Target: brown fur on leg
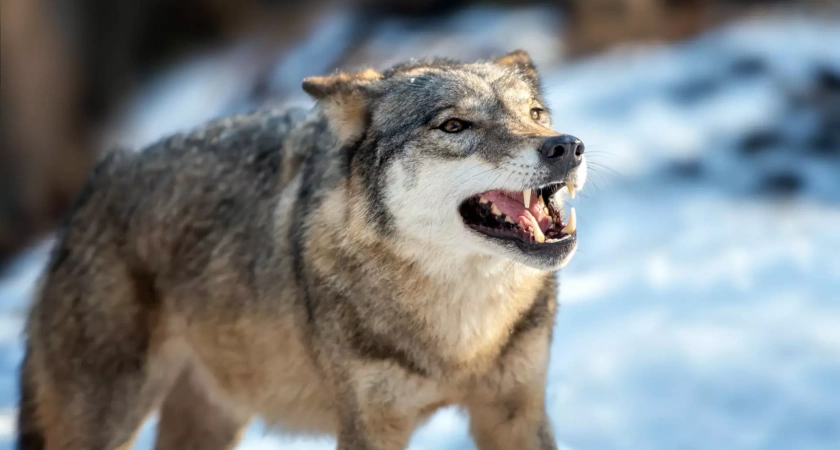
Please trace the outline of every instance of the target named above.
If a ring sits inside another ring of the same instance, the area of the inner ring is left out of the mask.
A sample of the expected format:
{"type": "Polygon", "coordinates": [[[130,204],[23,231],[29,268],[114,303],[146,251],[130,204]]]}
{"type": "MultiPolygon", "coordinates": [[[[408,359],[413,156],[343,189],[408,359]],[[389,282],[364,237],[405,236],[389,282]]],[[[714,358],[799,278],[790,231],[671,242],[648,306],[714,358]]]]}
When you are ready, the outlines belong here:
{"type": "MultiPolygon", "coordinates": [[[[36,418],[47,450],[111,450],[130,447],[137,430],[171,385],[178,366],[172,352],[177,350],[177,340],[170,340],[164,331],[160,302],[156,295],[153,278],[132,267],[126,262],[118,245],[114,244],[112,223],[103,218],[80,215],[69,219],[74,228],[67,230],[54,252],[39,298],[31,312],[27,330],[28,336],[26,362],[24,369],[23,397],[31,399],[24,409],[27,416],[36,418]]],[[[97,197],[106,193],[82,196],[77,213],[101,207],[97,197]]],[[[25,421],[21,425],[22,432],[32,423],[25,421]]]]}
{"type": "Polygon", "coordinates": [[[395,411],[375,411],[373,407],[348,411],[345,415],[338,437],[338,450],[401,450],[405,448],[415,425],[415,421],[401,415],[395,411]]]}
{"type": "Polygon", "coordinates": [[[359,360],[350,360],[341,368],[333,371],[343,375],[336,382],[339,386],[340,398],[340,429],[338,435],[338,450],[401,450],[405,448],[421,414],[418,404],[409,394],[424,385],[402,368],[391,364],[371,363],[359,360]]]}
{"type": "Polygon", "coordinates": [[[241,438],[249,419],[228,409],[217,400],[210,398],[211,394],[193,378],[192,373],[188,370],[180,376],[162,405],[155,450],[226,450],[234,448],[241,438]]]}
{"type": "Polygon", "coordinates": [[[515,329],[515,340],[500,359],[498,369],[485,379],[479,390],[465,402],[470,414],[470,431],[479,450],[556,450],[556,445],[545,408],[545,399],[546,374],[553,318],[557,306],[553,293],[554,286],[551,282],[543,291],[541,300],[536,303],[515,329]]]}
{"type": "Polygon", "coordinates": [[[471,422],[471,433],[479,450],[505,450],[509,449],[528,450],[556,450],[556,446],[547,416],[541,403],[535,404],[523,398],[498,403],[481,405],[474,405],[470,408],[471,422]]]}

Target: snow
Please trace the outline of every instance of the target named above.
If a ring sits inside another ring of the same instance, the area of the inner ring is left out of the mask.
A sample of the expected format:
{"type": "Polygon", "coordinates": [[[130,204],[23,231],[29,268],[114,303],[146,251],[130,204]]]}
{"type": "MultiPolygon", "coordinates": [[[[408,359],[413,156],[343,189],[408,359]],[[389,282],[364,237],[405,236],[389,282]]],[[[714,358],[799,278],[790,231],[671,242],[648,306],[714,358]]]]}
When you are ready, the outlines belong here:
{"type": "MultiPolygon", "coordinates": [[[[836,132],[820,122],[837,109],[837,92],[820,88],[819,73],[840,77],[840,46],[840,25],[826,18],[764,17],[717,30],[686,43],[625,48],[580,61],[542,67],[554,124],[586,141],[593,169],[588,186],[574,202],[578,215],[580,243],[576,257],[561,274],[561,306],[553,342],[547,401],[557,437],[566,450],[722,449],[805,450],[840,449],[840,200],[840,144],[822,153],[811,149],[812,135],[836,132]],[[754,154],[745,151],[744,137],[768,128],[782,135],[754,154]],[[779,176],[799,180],[789,189],[781,185],[779,176]]],[[[22,355],[20,336],[25,309],[49,248],[49,241],[22,255],[0,280],[0,449],[12,448],[17,393],[15,369],[22,355]]],[[[448,408],[438,413],[413,436],[411,450],[471,448],[463,414],[448,408]]],[[[166,120],[148,121],[158,109],[148,106],[135,122],[135,140],[204,119],[209,110],[182,103],[166,120]]],[[[265,434],[260,424],[253,425],[239,449],[331,449],[335,442],[329,439],[299,439],[265,434]]],[[[240,99],[239,79],[219,89],[219,97],[200,100],[217,111],[240,99]]],[[[388,45],[401,28],[394,25],[377,34],[373,49],[388,45]]],[[[486,9],[451,20],[456,25],[495,17],[486,9]]],[[[151,448],[153,424],[148,424],[136,448],[151,448]]],[[[185,92],[185,99],[202,97],[207,87],[196,86],[185,92]]],[[[502,20],[491,28],[512,33],[502,20]]],[[[236,77],[218,73],[203,82],[236,77]]],[[[153,97],[161,106],[180,103],[153,97]]],[[[322,49],[314,38],[310,46],[322,49]]],[[[184,85],[196,79],[180,78],[184,85]]]]}

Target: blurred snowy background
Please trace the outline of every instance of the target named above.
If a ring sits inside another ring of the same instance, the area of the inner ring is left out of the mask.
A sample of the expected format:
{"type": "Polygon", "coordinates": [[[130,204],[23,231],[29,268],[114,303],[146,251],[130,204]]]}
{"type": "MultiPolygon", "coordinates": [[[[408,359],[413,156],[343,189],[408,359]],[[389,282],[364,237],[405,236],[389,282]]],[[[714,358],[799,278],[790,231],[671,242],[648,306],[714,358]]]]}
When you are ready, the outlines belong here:
{"type": "MultiPolygon", "coordinates": [[[[292,2],[250,0],[225,10],[226,1],[138,2],[129,13],[103,1],[100,10],[67,2],[9,0],[2,11],[3,102],[0,183],[0,450],[13,448],[23,318],[49,251],[51,226],[74,194],[76,173],[85,173],[98,150],[115,143],[140,146],[163,135],[215,117],[286,101],[309,103],[298,87],[303,76],[326,73],[337,67],[384,66],[402,59],[435,55],[475,60],[523,47],[540,66],[555,126],[586,141],[592,165],[589,184],[574,203],[578,213],[580,244],[577,256],[561,274],[561,305],[554,337],[547,402],[562,449],[587,450],[824,450],[840,448],[840,11],[830,1],[760,2],[617,0],[475,3],[361,1],[349,4],[321,1],[305,7],[292,2]],[[10,27],[12,16],[61,25],[53,32],[10,27]],[[59,58],[55,45],[75,45],[74,58],[59,58]],[[112,47],[121,45],[135,51],[119,58],[112,47]],[[48,80],[59,79],[71,88],[59,89],[48,80]],[[192,14],[206,2],[216,9],[192,14]],[[61,78],[44,67],[67,70],[61,78]],[[63,138],[42,137],[51,130],[63,138]]],[[[472,449],[462,414],[445,409],[415,434],[411,450],[472,449]]],[[[269,434],[256,422],[238,449],[332,449],[330,439],[297,439],[269,434]]],[[[151,449],[153,422],[140,437],[137,449],[151,449]]]]}

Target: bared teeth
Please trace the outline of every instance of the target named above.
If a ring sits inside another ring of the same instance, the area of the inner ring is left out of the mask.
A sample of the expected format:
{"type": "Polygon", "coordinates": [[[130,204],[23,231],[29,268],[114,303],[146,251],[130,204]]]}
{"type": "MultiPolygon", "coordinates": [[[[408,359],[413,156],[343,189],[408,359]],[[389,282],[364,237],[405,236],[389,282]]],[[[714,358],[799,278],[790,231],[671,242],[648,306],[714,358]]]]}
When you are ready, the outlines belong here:
{"type": "Polygon", "coordinates": [[[562,233],[569,234],[573,234],[576,230],[576,215],[575,210],[572,206],[570,213],[568,221],[565,227],[561,231],[562,233]]]}
{"type": "MultiPolygon", "coordinates": [[[[488,205],[492,215],[501,223],[514,225],[514,227],[503,226],[504,229],[519,229],[521,233],[520,237],[528,242],[541,244],[546,243],[553,243],[562,241],[566,235],[570,235],[576,233],[576,213],[574,208],[570,209],[567,223],[563,227],[561,214],[564,202],[553,195],[549,198],[545,198],[539,190],[536,196],[536,200],[532,201],[533,189],[524,189],[522,202],[526,209],[522,213],[522,217],[516,219],[502,212],[499,206],[483,195],[479,195],[479,204],[488,205]],[[551,222],[546,226],[555,234],[558,226],[562,226],[561,233],[558,238],[548,238],[535,218],[539,211],[531,213],[530,207],[533,202],[537,210],[541,210],[551,217],[551,222]]],[[[568,188],[570,197],[575,198],[575,187],[570,181],[563,184],[568,188]]],[[[508,199],[516,198],[515,193],[504,193],[508,199]]],[[[554,192],[558,192],[555,187],[554,192]]]]}
{"type": "Polygon", "coordinates": [[[545,235],[541,229],[538,225],[534,226],[531,226],[527,228],[527,230],[533,237],[536,242],[540,243],[544,243],[546,239],[545,235]]]}

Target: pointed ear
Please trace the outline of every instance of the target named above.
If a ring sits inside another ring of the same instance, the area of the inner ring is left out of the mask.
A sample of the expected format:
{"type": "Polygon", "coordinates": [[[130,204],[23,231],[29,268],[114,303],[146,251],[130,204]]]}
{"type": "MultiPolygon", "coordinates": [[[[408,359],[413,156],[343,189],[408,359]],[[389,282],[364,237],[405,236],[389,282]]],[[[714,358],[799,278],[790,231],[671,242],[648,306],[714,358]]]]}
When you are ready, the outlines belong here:
{"type": "Polygon", "coordinates": [[[538,77],[536,69],[528,53],[523,50],[519,49],[497,58],[493,60],[494,63],[504,67],[510,68],[519,72],[533,82],[538,82],[538,77]]]}
{"type": "Polygon", "coordinates": [[[381,79],[382,75],[372,69],[366,69],[360,72],[350,73],[341,73],[329,76],[320,76],[304,78],[302,86],[303,90],[315,99],[326,116],[329,123],[338,136],[341,143],[359,137],[367,125],[368,115],[368,87],[376,81],[381,79]]]}

